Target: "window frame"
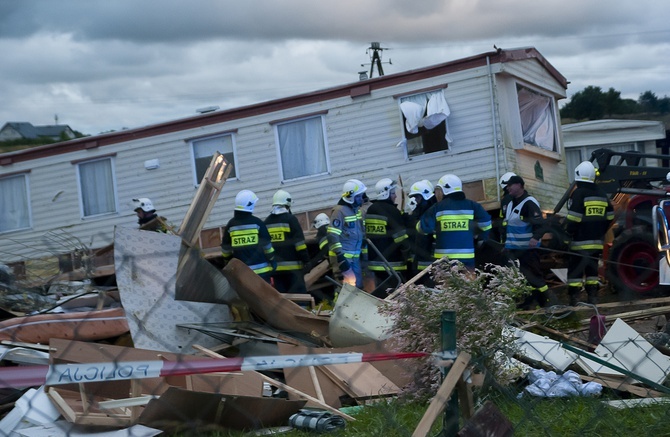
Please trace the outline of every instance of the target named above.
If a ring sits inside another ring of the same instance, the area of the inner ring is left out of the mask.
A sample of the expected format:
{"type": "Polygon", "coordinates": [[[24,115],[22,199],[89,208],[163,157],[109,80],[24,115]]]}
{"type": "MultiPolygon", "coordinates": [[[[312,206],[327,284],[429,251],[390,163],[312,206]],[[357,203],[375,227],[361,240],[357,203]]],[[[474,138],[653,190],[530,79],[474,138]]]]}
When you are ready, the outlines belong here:
{"type": "MultiPolygon", "coordinates": [[[[435,88],[431,88],[400,95],[394,96],[397,101],[400,121],[403,134],[402,140],[404,148],[406,160],[410,161],[425,156],[430,156],[438,153],[447,154],[451,152],[453,147],[453,138],[449,138],[448,122],[448,117],[433,128],[430,131],[421,125],[417,134],[413,134],[407,130],[405,113],[402,112],[401,104],[406,101],[410,101],[411,98],[425,95],[426,104],[423,106],[426,108],[431,95],[438,92],[443,92],[443,97],[447,86],[442,86],[435,88]],[[435,135],[440,135],[445,144],[444,148],[427,152],[425,151],[426,147],[424,140],[426,133],[439,128],[439,131],[435,131],[435,135]],[[409,141],[416,138],[421,138],[421,147],[422,153],[410,154],[409,141]],[[408,134],[413,136],[408,139],[408,134]]],[[[424,109],[424,117],[426,114],[426,109],[424,109]]]]}
{"type": "Polygon", "coordinates": [[[331,168],[329,154],[329,146],[326,127],[325,113],[306,115],[294,118],[281,120],[272,122],[274,130],[277,159],[279,170],[280,183],[291,182],[331,174],[331,168]],[[303,175],[292,178],[286,178],[284,172],[284,167],[282,161],[282,155],[279,131],[280,127],[309,120],[315,120],[320,119],[321,137],[322,135],[325,170],[315,173],[303,175]]]}
{"type": "Polygon", "coordinates": [[[96,219],[97,218],[118,214],[120,209],[119,206],[118,187],[116,178],[115,161],[115,155],[110,156],[104,156],[72,162],[76,165],[76,173],[79,198],[80,216],[82,220],[96,219]],[[83,186],[81,176],[81,166],[95,162],[99,162],[101,161],[109,161],[112,190],[113,200],[113,211],[109,211],[90,215],[85,215],[84,196],[83,186]]]}
{"type": "MultiPolygon", "coordinates": [[[[33,228],[33,220],[31,204],[30,199],[30,183],[28,175],[29,175],[30,171],[25,172],[13,173],[0,176],[0,182],[4,180],[23,177],[24,181],[24,195],[26,207],[27,219],[27,226],[8,229],[4,230],[0,230],[0,235],[16,232],[22,231],[29,230],[33,228]]],[[[1,189],[0,193],[2,193],[1,189]]]]}
{"type": "Polygon", "coordinates": [[[519,123],[519,127],[522,147],[526,150],[535,151],[542,153],[547,153],[559,155],[563,152],[559,134],[560,124],[558,117],[556,105],[556,100],[554,96],[540,90],[526,83],[515,81],[514,86],[516,101],[516,106],[519,123]],[[537,144],[530,143],[525,141],[525,136],[523,123],[521,114],[520,95],[522,88],[531,93],[549,100],[549,109],[553,126],[553,149],[550,150],[537,144]]]}
{"type": "MultiPolygon", "coordinates": [[[[196,144],[197,142],[211,140],[226,137],[230,137],[232,153],[232,161],[233,167],[231,175],[230,174],[226,181],[236,180],[240,180],[240,174],[237,162],[236,131],[227,131],[212,135],[194,138],[188,140],[190,152],[192,174],[192,178],[194,187],[198,187],[200,184],[204,175],[200,177],[197,173],[196,156],[195,158],[196,144]]],[[[217,150],[220,153],[225,156],[228,152],[224,152],[217,150]]],[[[211,157],[213,154],[209,156],[211,161],[211,157]]]]}

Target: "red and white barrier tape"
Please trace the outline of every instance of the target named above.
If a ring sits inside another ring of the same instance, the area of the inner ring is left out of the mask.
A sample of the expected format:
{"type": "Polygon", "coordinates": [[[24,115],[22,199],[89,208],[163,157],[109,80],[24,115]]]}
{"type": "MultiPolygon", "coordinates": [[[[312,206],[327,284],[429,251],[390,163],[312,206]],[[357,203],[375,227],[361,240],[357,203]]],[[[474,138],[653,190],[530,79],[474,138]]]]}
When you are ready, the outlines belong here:
{"type": "Polygon", "coordinates": [[[158,360],[67,364],[58,364],[47,366],[0,367],[0,388],[19,388],[46,385],[57,385],[79,383],[113,381],[220,372],[257,371],[286,368],[380,361],[426,357],[431,354],[419,352],[390,352],[388,353],[348,353],[243,357],[220,359],[197,359],[185,361],[164,361],[158,360]]]}

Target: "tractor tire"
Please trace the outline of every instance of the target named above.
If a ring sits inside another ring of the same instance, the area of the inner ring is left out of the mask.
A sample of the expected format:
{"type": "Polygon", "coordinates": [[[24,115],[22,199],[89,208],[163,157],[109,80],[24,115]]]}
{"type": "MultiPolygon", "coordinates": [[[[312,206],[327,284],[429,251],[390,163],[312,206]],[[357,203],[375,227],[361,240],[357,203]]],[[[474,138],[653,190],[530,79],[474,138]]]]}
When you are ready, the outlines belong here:
{"type": "Polygon", "coordinates": [[[648,228],[641,226],[625,230],[615,239],[609,253],[607,264],[606,276],[613,289],[617,292],[621,299],[628,300],[642,298],[659,290],[659,278],[658,263],[661,257],[652,234],[648,228]]]}

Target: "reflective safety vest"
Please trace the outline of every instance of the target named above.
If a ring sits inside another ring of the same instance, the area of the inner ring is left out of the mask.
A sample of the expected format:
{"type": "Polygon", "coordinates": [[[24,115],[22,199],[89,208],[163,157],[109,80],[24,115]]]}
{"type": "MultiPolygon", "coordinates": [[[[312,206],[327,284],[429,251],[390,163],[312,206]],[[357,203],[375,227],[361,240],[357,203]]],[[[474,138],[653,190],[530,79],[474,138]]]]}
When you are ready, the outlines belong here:
{"type": "Polygon", "coordinates": [[[524,250],[529,248],[529,243],[533,236],[533,224],[527,222],[523,220],[522,212],[524,205],[528,202],[532,202],[540,209],[539,203],[533,196],[528,196],[515,206],[512,201],[507,205],[507,209],[505,215],[506,219],[504,223],[506,226],[506,235],[505,248],[516,250],[524,250]]]}

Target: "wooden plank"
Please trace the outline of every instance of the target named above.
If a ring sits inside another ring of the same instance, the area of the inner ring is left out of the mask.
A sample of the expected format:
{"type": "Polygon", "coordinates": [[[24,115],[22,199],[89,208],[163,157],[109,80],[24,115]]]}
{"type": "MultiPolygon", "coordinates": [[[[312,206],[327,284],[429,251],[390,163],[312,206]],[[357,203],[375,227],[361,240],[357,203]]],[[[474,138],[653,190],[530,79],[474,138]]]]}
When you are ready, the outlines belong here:
{"type": "Polygon", "coordinates": [[[432,399],[428,408],[411,437],[423,437],[427,436],[436,418],[444,411],[453,391],[461,378],[470,361],[471,356],[466,352],[461,352],[454,362],[434,398],[432,399]]]}
{"type": "Polygon", "coordinates": [[[224,156],[217,152],[213,155],[209,166],[199,186],[195,196],[177,232],[188,246],[192,247],[197,243],[201,231],[227,178],[232,170],[232,164],[227,162],[224,156]]]}
{"type": "Polygon", "coordinates": [[[369,363],[352,363],[347,364],[322,366],[323,368],[330,372],[333,376],[342,382],[348,388],[347,393],[353,393],[352,397],[356,399],[361,399],[395,395],[400,392],[400,388],[387,378],[369,363]]]}
{"type": "Polygon", "coordinates": [[[628,392],[632,394],[643,398],[650,397],[656,398],[666,396],[665,394],[658,391],[643,387],[641,387],[626,383],[620,380],[604,376],[594,376],[580,375],[580,378],[585,381],[592,381],[597,382],[606,387],[611,389],[628,392]]]}
{"type": "MultiPolygon", "coordinates": [[[[316,404],[321,408],[343,417],[348,420],[353,421],[356,419],[322,402],[318,399],[311,396],[288,385],[280,382],[259,372],[252,372],[258,374],[263,380],[290,393],[294,394],[302,399],[305,399],[316,404]]],[[[218,358],[225,358],[224,356],[198,345],[192,345],[193,348],[202,352],[211,357],[218,358]]]]}
{"type": "Polygon", "coordinates": [[[322,403],[325,402],[321,388],[319,383],[318,380],[314,366],[308,366],[308,370],[310,374],[311,379],[316,391],[317,397],[322,403]]]}
{"type": "Polygon", "coordinates": [[[307,288],[311,287],[315,282],[328,272],[330,268],[329,261],[326,259],[317,264],[311,271],[304,275],[305,284],[307,288]]]}
{"type": "Polygon", "coordinates": [[[400,294],[404,292],[406,288],[415,283],[424,276],[431,272],[433,268],[439,260],[436,260],[430,265],[428,267],[417,274],[397,289],[392,293],[387,296],[384,300],[392,300],[400,294]]]}

